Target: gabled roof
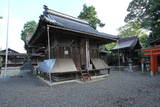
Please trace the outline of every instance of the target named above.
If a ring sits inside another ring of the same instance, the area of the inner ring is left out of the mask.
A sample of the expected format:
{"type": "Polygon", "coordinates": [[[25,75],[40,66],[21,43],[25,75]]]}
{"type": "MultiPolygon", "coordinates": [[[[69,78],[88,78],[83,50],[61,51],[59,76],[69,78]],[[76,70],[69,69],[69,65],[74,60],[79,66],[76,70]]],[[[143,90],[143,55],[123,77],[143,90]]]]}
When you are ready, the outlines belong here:
{"type": "MultiPolygon", "coordinates": [[[[26,56],[28,54],[24,53],[20,53],[12,49],[8,48],[8,56],[26,56]]],[[[0,52],[0,56],[5,56],[6,54],[6,48],[5,50],[1,50],[0,52]]],[[[43,57],[43,55],[34,53],[32,53],[31,56],[34,56],[37,57],[35,56],[39,57],[43,57]]]]}
{"type": "Polygon", "coordinates": [[[128,48],[133,49],[137,44],[138,47],[136,48],[141,48],[141,46],[139,42],[139,39],[136,37],[127,37],[129,38],[124,38],[119,40],[117,45],[113,48],[113,50],[124,49],[128,48]]]}
{"type": "MultiPolygon", "coordinates": [[[[15,54],[20,53],[12,49],[8,48],[8,53],[17,53],[15,54]]],[[[5,50],[1,50],[0,53],[6,53],[6,48],[5,50]]]]}
{"type": "MultiPolygon", "coordinates": [[[[47,8],[49,7],[45,6],[44,7],[45,11],[44,10],[43,15],[40,16],[40,21],[38,22],[42,22],[41,23],[46,22],[52,25],[52,26],[62,28],[76,32],[77,32],[93,36],[101,38],[113,40],[113,41],[117,40],[117,36],[115,36],[113,35],[100,32],[99,32],[91,27],[88,22],[74,17],[52,10],[47,8]]],[[[38,27],[39,26],[41,26],[41,24],[39,23],[38,27]]],[[[35,34],[32,36],[36,35],[36,31],[35,34]]],[[[29,39],[32,40],[32,39],[33,38],[29,39]]]]}
{"type": "MultiPolygon", "coordinates": [[[[8,56],[25,56],[27,54],[23,53],[20,53],[12,49],[8,48],[8,56]]],[[[6,54],[6,49],[1,51],[0,52],[0,56],[5,56],[6,54]]]]}

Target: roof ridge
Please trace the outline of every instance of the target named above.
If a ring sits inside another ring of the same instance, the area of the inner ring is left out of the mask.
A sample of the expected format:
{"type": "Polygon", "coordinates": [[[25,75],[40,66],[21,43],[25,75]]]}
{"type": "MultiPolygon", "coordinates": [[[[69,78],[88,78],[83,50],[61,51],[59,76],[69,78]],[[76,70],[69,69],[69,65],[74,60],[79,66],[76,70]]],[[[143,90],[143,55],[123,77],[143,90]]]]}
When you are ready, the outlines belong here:
{"type": "Polygon", "coordinates": [[[126,41],[135,39],[139,39],[138,38],[137,36],[130,36],[132,37],[120,38],[120,41],[126,41]]]}
{"type": "Polygon", "coordinates": [[[50,9],[46,6],[44,5],[45,12],[55,15],[66,18],[72,20],[82,23],[87,24],[89,24],[87,21],[74,17],[70,15],[59,12],[52,9],[50,9]]]}

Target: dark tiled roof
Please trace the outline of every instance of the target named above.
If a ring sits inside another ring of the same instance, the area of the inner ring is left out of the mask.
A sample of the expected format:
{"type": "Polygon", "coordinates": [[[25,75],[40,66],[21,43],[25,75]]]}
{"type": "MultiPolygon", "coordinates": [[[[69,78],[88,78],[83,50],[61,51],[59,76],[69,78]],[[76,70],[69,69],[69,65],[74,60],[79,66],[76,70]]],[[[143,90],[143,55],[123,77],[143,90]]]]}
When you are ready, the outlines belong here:
{"type": "MultiPolygon", "coordinates": [[[[27,54],[23,53],[20,53],[12,49],[8,48],[8,56],[25,56],[27,54]]],[[[6,54],[6,49],[1,51],[0,52],[0,56],[5,56],[6,54]]]]}
{"type": "MultiPolygon", "coordinates": [[[[27,54],[25,53],[8,53],[8,56],[27,56],[27,54]]],[[[30,55],[33,57],[44,57],[44,55],[34,53],[30,55]]],[[[7,54],[3,53],[0,53],[0,56],[5,56],[7,54]]]]}
{"type": "Polygon", "coordinates": [[[100,32],[97,31],[90,26],[89,23],[83,20],[67,15],[64,14],[59,12],[53,11],[55,10],[46,9],[46,12],[45,10],[43,16],[40,17],[42,17],[47,21],[55,25],[66,28],[74,30],[83,32],[99,36],[100,37],[108,38],[113,39],[117,39],[117,37],[113,35],[108,34],[100,32]]]}
{"type": "MultiPolygon", "coordinates": [[[[8,53],[17,53],[15,54],[20,53],[12,49],[8,48],[8,53]]],[[[6,48],[5,50],[1,50],[0,53],[6,53],[6,48]]]]}
{"type": "MultiPolygon", "coordinates": [[[[113,35],[100,32],[99,32],[91,27],[88,22],[74,17],[58,12],[47,8],[48,7],[43,8],[46,10],[42,13],[44,14],[40,16],[40,22],[45,22],[46,22],[54,26],[57,26],[65,29],[69,29],[73,31],[77,31],[82,33],[89,34],[89,35],[98,37],[111,40],[115,40],[114,41],[118,39],[117,36],[113,35]]],[[[35,34],[33,36],[37,33],[35,31],[35,34]]],[[[40,24],[39,22],[39,27],[40,25],[40,24]]],[[[32,38],[31,39],[32,41],[32,38]]]]}
{"type": "MultiPolygon", "coordinates": [[[[22,53],[8,53],[8,56],[26,56],[28,54],[22,53]]],[[[7,54],[5,53],[0,53],[0,56],[5,56],[7,54]]]]}
{"type": "MultiPolygon", "coordinates": [[[[8,56],[27,56],[27,54],[25,53],[20,53],[12,49],[8,48],[8,56]]],[[[6,54],[6,50],[1,50],[0,52],[0,56],[5,56],[6,54]]],[[[43,55],[36,53],[32,53],[31,56],[39,56],[43,57],[43,55]]]]}
{"type": "Polygon", "coordinates": [[[124,38],[119,40],[117,45],[113,48],[113,50],[124,49],[129,48],[133,49],[138,43],[139,47],[141,47],[139,43],[139,41],[137,37],[127,37],[129,38],[124,38]]]}

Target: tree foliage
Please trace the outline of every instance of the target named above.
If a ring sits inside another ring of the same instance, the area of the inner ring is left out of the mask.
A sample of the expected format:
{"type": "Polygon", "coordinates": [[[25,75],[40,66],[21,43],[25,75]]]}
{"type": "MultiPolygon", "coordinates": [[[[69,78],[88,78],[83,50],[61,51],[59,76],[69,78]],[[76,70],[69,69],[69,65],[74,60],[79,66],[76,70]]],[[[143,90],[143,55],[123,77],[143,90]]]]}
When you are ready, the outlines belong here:
{"type": "Polygon", "coordinates": [[[37,25],[38,24],[34,21],[29,21],[25,23],[23,27],[23,30],[21,32],[21,38],[26,44],[26,36],[28,35],[32,36],[36,29],[37,25]]]}
{"type": "Polygon", "coordinates": [[[126,22],[136,20],[140,21],[142,25],[142,27],[151,31],[149,38],[149,41],[155,40],[159,36],[160,32],[160,4],[159,0],[132,0],[132,1],[129,5],[127,11],[129,12],[125,19],[126,22]]]}
{"type": "Polygon", "coordinates": [[[114,42],[112,43],[106,44],[105,47],[107,50],[112,50],[116,45],[116,43],[114,42]]]}
{"type": "Polygon", "coordinates": [[[142,29],[141,27],[141,23],[138,21],[131,21],[129,22],[123,26],[119,28],[119,33],[120,37],[126,37],[137,36],[141,36],[145,34],[142,29]]]}
{"type": "Polygon", "coordinates": [[[143,36],[139,37],[140,42],[142,47],[145,48],[149,48],[150,46],[149,36],[147,35],[141,35],[143,36]]]}
{"type": "Polygon", "coordinates": [[[148,47],[148,34],[146,32],[148,31],[144,29],[141,27],[141,22],[139,21],[129,21],[128,23],[123,26],[119,28],[119,34],[121,38],[129,37],[136,36],[140,38],[140,42],[143,48],[144,46],[144,48],[148,47]]]}
{"type": "Polygon", "coordinates": [[[98,26],[102,27],[106,25],[104,24],[103,24],[99,18],[97,17],[97,13],[94,6],[87,6],[85,3],[83,6],[83,9],[80,13],[78,17],[78,18],[88,21],[91,26],[95,29],[98,27],[96,26],[98,26]]]}

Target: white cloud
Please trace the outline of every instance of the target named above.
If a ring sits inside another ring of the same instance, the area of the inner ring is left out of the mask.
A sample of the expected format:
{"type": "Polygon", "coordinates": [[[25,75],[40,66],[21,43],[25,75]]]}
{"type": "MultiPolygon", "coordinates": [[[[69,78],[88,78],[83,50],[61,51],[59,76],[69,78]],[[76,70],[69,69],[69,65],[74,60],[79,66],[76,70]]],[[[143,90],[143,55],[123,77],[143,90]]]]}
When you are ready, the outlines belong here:
{"type": "Polygon", "coordinates": [[[86,0],[86,2],[87,4],[95,6],[96,10],[98,14],[98,16],[102,21],[102,22],[106,24],[105,27],[101,28],[98,28],[98,30],[104,32],[112,34],[118,34],[118,28],[126,23],[123,22],[125,21],[123,21],[127,13],[127,11],[126,11],[128,6],[131,1],[132,0],[86,0]]]}
{"type": "MultiPolygon", "coordinates": [[[[14,49],[15,50],[19,52],[25,52],[24,47],[23,49],[24,45],[24,44],[22,40],[21,39],[20,34],[23,27],[24,22],[20,19],[16,18],[12,19],[14,18],[10,18],[9,23],[9,27],[8,42],[8,48],[14,49]]],[[[2,19],[0,23],[1,28],[0,45],[1,48],[4,49],[6,48],[6,42],[7,30],[6,32],[7,26],[7,21],[6,19],[2,19]]]]}
{"type": "MultiPolygon", "coordinates": [[[[102,22],[106,24],[105,27],[101,28],[98,28],[99,31],[105,32],[110,34],[114,34],[117,35],[118,33],[117,29],[125,23],[123,21],[127,13],[126,10],[131,0],[85,0],[86,3],[90,5],[94,5],[96,8],[97,14],[98,12],[98,16],[102,21],[102,22]]],[[[23,25],[26,21],[22,16],[16,17],[12,17],[11,15],[10,19],[9,34],[9,48],[15,49],[16,50],[20,52],[25,52],[24,48],[24,44],[22,40],[21,41],[20,37],[21,39],[20,34],[23,27],[23,25]]],[[[6,30],[7,24],[6,17],[3,18],[5,19],[0,20],[0,48],[5,49],[6,34],[6,30]]],[[[4,16],[7,16],[7,14],[5,11],[4,16]]],[[[7,11],[6,8],[3,10],[7,11]]]]}

